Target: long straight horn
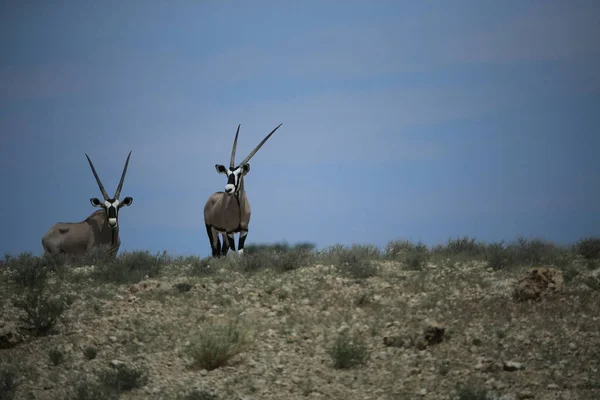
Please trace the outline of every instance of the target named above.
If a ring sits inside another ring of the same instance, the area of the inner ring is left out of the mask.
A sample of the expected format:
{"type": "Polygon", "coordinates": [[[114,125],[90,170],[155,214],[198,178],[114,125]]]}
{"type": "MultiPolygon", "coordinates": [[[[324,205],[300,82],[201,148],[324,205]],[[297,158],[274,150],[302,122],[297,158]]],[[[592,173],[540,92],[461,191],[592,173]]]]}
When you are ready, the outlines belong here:
{"type": "Polygon", "coordinates": [[[269,138],[282,124],[279,124],[276,128],[267,135],[256,147],[240,164],[241,165],[246,164],[256,153],[269,138]]]}
{"type": "Polygon", "coordinates": [[[92,170],[94,176],[96,180],[102,195],[105,200],[106,200],[110,199],[97,173],[91,160],[87,154],[85,154],[88,161],[92,170]]]}
{"type": "Polygon", "coordinates": [[[127,170],[130,157],[131,153],[131,150],[128,155],[120,181],[115,193],[114,198],[114,199],[118,199],[120,195],[121,191],[124,181],[127,170]]]}
{"type": "Polygon", "coordinates": [[[231,154],[230,163],[230,169],[233,169],[235,166],[235,157],[237,145],[238,135],[239,135],[239,131],[241,124],[239,124],[237,129],[233,145],[231,154]]]}

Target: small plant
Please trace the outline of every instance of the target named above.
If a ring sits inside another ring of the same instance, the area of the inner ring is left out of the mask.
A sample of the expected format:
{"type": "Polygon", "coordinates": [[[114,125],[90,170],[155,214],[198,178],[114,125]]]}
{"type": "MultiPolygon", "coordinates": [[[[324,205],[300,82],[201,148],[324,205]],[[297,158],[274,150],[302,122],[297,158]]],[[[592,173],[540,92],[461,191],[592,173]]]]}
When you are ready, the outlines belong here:
{"type": "Polygon", "coordinates": [[[66,301],[61,297],[51,297],[46,295],[42,289],[28,290],[22,298],[13,299],[13,305],[17,308],[21,309],[26,314],[21,320],[31,326],[38,335],[44,335],[50,332],[67,307],[66,301]]]}
{"type": "Polygon", "coordinates": [[[185,394],[178,396],[178,400],[218,400],[218,396],[212,391],[207,389],[199,388],[195,388],[185,394]]]}
{"type": "Polygon", "coordinates": [[[343,253],[340,256],[340,267],[344,273],[349,275],[356,279],[364,279],[372,277],[377,275],[377,267],[370,260],[365,258],[361,258],[359,254],[351,252],[343,253]]]}
{"type": "Polygon", "coordinates": [[[97,400],[101,399],[106,400],[115,400],[119,399],[119,391],[109,386],[105,383],[101,383],[93,381],[86,377],[81,378],[83,379],[78,379],[77,383],[71,391],[69,398],[69,400],[97,400]]]}
{"type": "Polygon", "coordinates": [[[236,255],[232,255],[231,257],[236,257],[233,261],[238,268],[245,272],[255,272],[263,269],[270,268],[276,266],[276,253],[271,250],[262,250],[252,253],[248,254],[244,253],[241,257],[236,255]]]}
{"type": "Polygon", "coordinates": [[[513,261],[511,253],[503,241],[489,244],[485,247],[485,254],[488,266],[495,270],[499,270],[504,269],[512,265],[513,261]]]}
{"type": "Polygon", "coordinates": [[[368,350],[364,341],[360,336],[352,335],[347,332],[342,332],[336,339],[333,345],[329,350],[329,353],[332,358],[334,368],[339,369],[347,369],[364,363],[368,360],[369,354],[368,350]]]}
{"type": "Polygon", "coordinates": [[[19,383],[17,380],[18,373],[14,367],[5,365],[0,365],[0,399],[5,400],[11,400],[15,398],[17,390],[19,383]]]}
{"type": "Polygon", "coordinates": [[[95,359],[97,355],[98,351],[98,349],[92,346],[86,346],[83,351],[83,353],[86,359],[89,360],[95,359]]]}
{"type": "Polygon", "coordinates": [[[208,275],[214,272],[215,268],[211,264],[212,258],[188,257],[181,262],[181,263],[190,265],[189,275],[194,276],[203,276],[208,275]]]}
{"type": "Polygon", "coordinates": [[[54,349],[49,350],[48,355],[50,360],[54,366],[57,366],[61,364],[65,359],[65,353],[61,350],[56,348],[54,349]]]}
{"type": "Polygon", "coordinates": [[[190,283],[184,282],[180,282],[173,285],[173,289],[179,293],[183,293],[187,292],[191,290],[192,286],[190,283]]]}
{"type": "Polygon", "coordinates": [[[192,357],[194,366],[209,370],[213,370],[227,364],[232,358],[243,350],[247,343],[247,338],[243,331],[237,325],[231,324],[211,326],[201,331],[199,335],[189,347],[189,355],[192,357]]]}
{"type": "Polygon", "coordinates": [[[469,386],[463,386],[457,390],[458,400],[487,400],[490,398],[487,390],[480,388],[476,388],[469,386]]]}
{"type": "Polygon", "coordinates": [[[106,371],[101,375],[101,379],[107,387],[111,388],[119,392],[124,391],[130,391],[136,388],[143,387],[148,381],[148,375],[145,369],[136,366],[132,366],[122,363],[114,365],[114,369],[106,371]]]}

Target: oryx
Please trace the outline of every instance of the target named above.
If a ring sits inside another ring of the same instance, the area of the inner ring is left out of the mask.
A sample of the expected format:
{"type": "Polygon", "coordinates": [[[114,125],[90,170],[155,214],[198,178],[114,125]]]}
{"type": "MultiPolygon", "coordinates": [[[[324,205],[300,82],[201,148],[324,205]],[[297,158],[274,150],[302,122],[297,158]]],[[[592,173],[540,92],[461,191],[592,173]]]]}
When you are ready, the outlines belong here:
{"type": "Polygon", "coordinates": [[[204,217],[207,233],[212,250],[212,257],[218,257],[226,254],[230,247],[235,253],[234,233],[240,233],[239,239],[238,254],[242,254],[246,238],[248,233],[251,214],[251,208],[244,187],[244,177],[251,170],[248,162],[269,138],[282,124],[273,129],[239,165],[235,167],[235,156],[240,125],[238,125],[231,153],[229,169],[219,164],[215,164],[216,172],[227,175],[227,182],[224,192],[220,191],[211,195],[204,206],[204,217]],[[223,244],[220,248],[219,233],[223,239],[223,244]]]}
{"type": "Polygon", "coordinates": [[[85,154],[104,200],[100,202],[99,198],[90,198],[91,205],[101,209],[94,212],[83,221],[72,223],[57,223],[42,237],[42,244],[46,254],[82,254],[94,248],[105,247],[111,256],[116,256],[120,246],[118,215],[120,208],[124,206],[130,206],[133,202],[133,197],[125,197],[121,202],[119,198],[126,174],[131,153],[130,150],[117,188],[113,198],[109,197],[99,177],[89,156],[85,154]]]}

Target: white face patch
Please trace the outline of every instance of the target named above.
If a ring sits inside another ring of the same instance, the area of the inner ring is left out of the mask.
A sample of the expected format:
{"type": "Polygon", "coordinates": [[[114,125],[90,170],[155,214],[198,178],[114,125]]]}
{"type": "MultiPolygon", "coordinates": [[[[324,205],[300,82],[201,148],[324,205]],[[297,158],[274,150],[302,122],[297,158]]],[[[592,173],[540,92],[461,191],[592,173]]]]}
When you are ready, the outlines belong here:
{"type": "Polygon", "coordinates": [[[118,208],[118,206],[120,203],[120,201],[118,199],[114,201],[115,202],[111,204],[108,200],[105,200],[104,205],[107,209],[113,206],[116,208],[118,208]]]}
{"type": "Polygon", "coordinates": [[[242,170],[241,168],[238,168],[234,170],[229,169],[225,170],[228,177],[228,182],[225,187],[225,192],[230,193],[234,192],[236,187],[238,186],[239,180],[242,170]],[[230,183],[229,179],[233,174],[233,183],[230,183]]]}
{"type": "Polygon", "coordinates": [[[117,222],[117,219],[115,218],[109,218],[108,221],[109,221],[109,225],[114,226],[116,226],[117,222]]]}

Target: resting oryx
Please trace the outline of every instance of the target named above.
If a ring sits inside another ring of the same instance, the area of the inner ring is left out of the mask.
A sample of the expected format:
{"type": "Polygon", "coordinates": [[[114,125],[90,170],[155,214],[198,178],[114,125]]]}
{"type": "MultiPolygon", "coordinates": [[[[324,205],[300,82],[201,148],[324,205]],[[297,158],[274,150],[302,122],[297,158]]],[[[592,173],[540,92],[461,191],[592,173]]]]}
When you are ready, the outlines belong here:
{"type": "Polygon", "coordinates": [[[227,183],[224,191],[216,192],[210,196],[204,207],[204,219],[213,257],[219,257],[226,254],[230,247],[235,253],[234,233],[240,233],[239,239],[238,254],[242,254],[245,241],[248,233],[251,214],[251,208],[244,187],[244,176],[251,170],[248,162],[269,138],[282,124],[280,124],[261,141],[256,147],[239,165],[235,167],[235,156],[240,125],[238,125],[231,153],[229,169],[219,164],[215,164],[216,172],[227,175],[227,183]],[[223,244],[221,248],[219,241],[219,232],[222,236],[223,244]]]}
{"type": "Polygon", "coordinates": [[[131,151],[130,151],[125,164],[120,181],[113,198],[109,197],[87,153],[87,158],[104,200],[103,202],[96,198],[90,198],[92,206],[103,209],[94,212],[83,221],[74,223],[57,223],[43,236],[42,241],[43,248],[47,254],[82,254],[94,248],[106,247],[110,256],[116,256],[120,246],[118,219],[119,209],[124,206],[130,206],[133,201],[133,197],[125,197],[121,202],[119,198],[127,170],[131,151]]]}

